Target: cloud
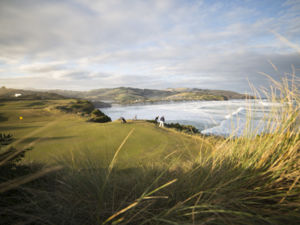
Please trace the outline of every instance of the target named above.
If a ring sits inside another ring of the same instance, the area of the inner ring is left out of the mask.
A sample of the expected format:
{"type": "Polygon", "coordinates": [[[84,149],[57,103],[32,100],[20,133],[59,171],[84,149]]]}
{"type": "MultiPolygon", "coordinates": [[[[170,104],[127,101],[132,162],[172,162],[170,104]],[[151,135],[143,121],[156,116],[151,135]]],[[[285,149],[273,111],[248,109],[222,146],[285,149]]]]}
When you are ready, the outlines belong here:
{"type": "Polygon", "coordinates": [[[19,69],[22,71],[30,73],[35,73],[39,74],[42,73],[46,74],[47,73],[51,73],[55,71],[59,71],[64,69],[64,66],[65,62],[51,62],[47,63],[39,63],[25,64],[20,66],[19,69]]]}
{"type": "Polygon", "coordinates": [[[289,72],[292,64],[299,69],[300,61],[296,52],[275,36],[272,31],[279,33],[293,43],[300,43],[300,1],[246,1],[242,2],[232,1],[207,1],[161,0],[141,1],[137,0],[121,1],[95,1],[78,0],[54,1],[28,0],[24,1],[10,0],[2,0],[0,4],[0,84],[17,87],[66,88],[85,89],[105,87],[126,86],[161,88],[179,86],[208,88],[229,89],[240,91],[248,90],[248,79],[256,85],[267,84],[266,79],[257,73],[262,70],[279,80],[284,72],[289,72]],[[280,70],[280,74],[275,74],[267,60],[272,61],[280,70]]]}

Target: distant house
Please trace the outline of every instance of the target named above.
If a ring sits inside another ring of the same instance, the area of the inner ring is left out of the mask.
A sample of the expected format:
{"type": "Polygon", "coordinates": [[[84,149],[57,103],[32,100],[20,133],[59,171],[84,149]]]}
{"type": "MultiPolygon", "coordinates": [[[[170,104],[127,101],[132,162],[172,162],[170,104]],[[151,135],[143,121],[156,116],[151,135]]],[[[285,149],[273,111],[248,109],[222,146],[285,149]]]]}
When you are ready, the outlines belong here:
{"type": "Polygon", "coordinates": [[[15,95],[15,97],[19,97],[23,95],[20,93],[15,93],[14,97],[15,95]]]}

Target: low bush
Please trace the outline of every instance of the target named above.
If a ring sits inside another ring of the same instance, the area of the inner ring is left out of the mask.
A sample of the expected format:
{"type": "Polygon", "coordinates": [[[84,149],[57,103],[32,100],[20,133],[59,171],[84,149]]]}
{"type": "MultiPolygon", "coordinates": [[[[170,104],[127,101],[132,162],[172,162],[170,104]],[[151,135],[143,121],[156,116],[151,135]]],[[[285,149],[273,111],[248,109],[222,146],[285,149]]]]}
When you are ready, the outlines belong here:
{"type": "Polygon", "coordinates": [[[105,114],[101,111],[98,109],[94,109],[91,114],[93,115],[91,116],[105,116],[105,114]]]}
{"type": "Polygon", "coordinates": [[[111,122],[111,118],[105,115],[103,116],[92,117],[89,121],[92,122],[102,123],[111,122]]]}
{"type": "Polygon", "coordinates": [[[81,115],[82,116],[88,116],[91,118],[87,121],[92,122],[103,123],[107,122],[111,122],[111,118],[110,117],[106,115],[98,109],[95,109],[94,105],[90,102],[86,100],[76,100],[76,102],[72,102],[67,105],[59,106],[55,107],[58,109],[65,112],[70,113],[76,113],[81,115]]]}
{"type": "Polygon", "coordinates": [[[179,131],[181,131],[186,133],[193,134],[200,133],[198,129],[191,125],[184,125],[177,123],[165,123],[165,127],[169,128],[173,128],[179,131]]]}
{"type": "MultiPolygon", "coordinates": [[[[168,128],[173,128],[179,131],[181,131],[185,133],[192,134],[197,134],[201,132],[195,127],[191,125],[184,125],[177,123],[165,123],[164,126],[168,128]]],[[[158,122],[154,120],[146,120],[146,122],[157,124],[158,124],[158,122]]]]}
{"type": "Polygon", "coordinates": [[[10,134],[0,133],[0,145],[6,145],[10,144],[13,140],[13,138],[12,134],[10,134]]]}
{"type": "Polygon", "coordinates": [[[94,109],[94,105],[90,102],[86,100],[77,100],[74,102],[70,102],[70,103],[66,105],[58,106],[56,108],[64,112],[71,113],[83,113],[90,114],[94,109]]]}
{"type": "Polygon", "coordinates": [[[107,122],[111,122],[111,118],[110,117],[106,115],[98,109],[94,109],[91,114],[91,119],[88,121],[92,122],[103,123],[107,122]]]}

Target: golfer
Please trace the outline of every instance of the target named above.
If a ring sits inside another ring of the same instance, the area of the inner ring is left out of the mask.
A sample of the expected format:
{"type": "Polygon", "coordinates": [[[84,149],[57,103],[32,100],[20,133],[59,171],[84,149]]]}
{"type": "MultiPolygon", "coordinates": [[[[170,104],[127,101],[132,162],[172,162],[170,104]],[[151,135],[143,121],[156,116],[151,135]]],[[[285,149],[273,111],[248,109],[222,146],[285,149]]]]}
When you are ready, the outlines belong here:
{"type": "Polygon", "coordinates": [[[164,125],[165,119],[163,115],[160,119],[160,122],[159,127],[164,127],[164,125]]]}

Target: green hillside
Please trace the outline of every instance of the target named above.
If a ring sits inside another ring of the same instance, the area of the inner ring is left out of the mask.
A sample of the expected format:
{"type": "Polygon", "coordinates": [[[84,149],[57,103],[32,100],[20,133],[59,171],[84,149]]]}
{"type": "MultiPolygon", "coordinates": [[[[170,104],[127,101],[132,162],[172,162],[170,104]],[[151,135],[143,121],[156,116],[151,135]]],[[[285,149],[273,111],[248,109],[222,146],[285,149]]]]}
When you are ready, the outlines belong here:
{"type": "Polygon", "coordinates": [[[87,122],[88,118],[76,113],[66,113],[58,109],[69,104],[75,100],[50,100],[42,104],[38,101],[28,101],[4,102],[0,107],[0,113],[2,120],[0,124],[0,132],[10,133],[15,137],[16,141],[15,148],[23,148],[34,144],[34,149],[26,154],[25,160],[49,163],[54,162],[59,156],[74,154],[90,154],[101,163],[105,166],[111,159],[115,151],[129,131],[134,129],[132,136],[122,151],[120,161],[124,166],[128,165],[132,166],[137,163],[145,162],[150,160],[154,162],[180,148],[180,151],[173,155],[183,154],[187,157],[195,157],[198,153],[199,148],[194,138],[183,136],[179,133],[165,129],[161,129],[153,124],[141,121],[130,122],[126,124],[122,124],[118,121],[110,123],[97,123],[87,122]],[[18,118],[22,116],[22,121],[18,118]]]}
{"type": "Polygon", "coordinates": [[[249,96],[230,91],[217,90],[195,89],[184,88],[161,90],[148,89],[128,88],[124,87],[116,88],[97,89],[89,91],[80,91],[58,90],[38,91],[15,89],[10,89],[3,87],[0,90],[0,100],[36,100],[59,99],[69,98],[86,99],[92,101],[96,107],[110,107],[110,103],[129,104],[165,101],[175,101],[212,100],[222,100],[237,99],[252,98],[249,96]]]}
{"type": "Polygon", "coordinates": [[[66,98],[63,96],[55,93],[45,92],[35,91],[19,89],[14,89],[2,87],[1,89],[0,87],[0,101],[15,100],[47,100],[62,99],[66,98]]]}
{"type": "Polygon", "coordinates": [[[77,91],[55,90],[50,91],[69,97],[83,98],[94,101],[104,101],[113,103],[126,104],[142,103],[147,102],[170,101],[179,101],[202,100],[220,100],[239,99],[243,99],[250,96],[245,95],[230,91],[218,90],[198,89],[182,88],[162,90],[146,89],[131,88],[123,87],[118,88],[113,88],[97,89],[89,91],[81,92],[77,91]]]}

